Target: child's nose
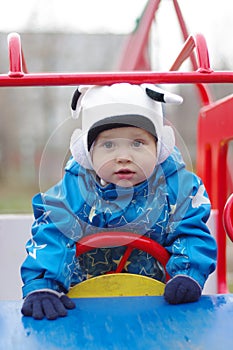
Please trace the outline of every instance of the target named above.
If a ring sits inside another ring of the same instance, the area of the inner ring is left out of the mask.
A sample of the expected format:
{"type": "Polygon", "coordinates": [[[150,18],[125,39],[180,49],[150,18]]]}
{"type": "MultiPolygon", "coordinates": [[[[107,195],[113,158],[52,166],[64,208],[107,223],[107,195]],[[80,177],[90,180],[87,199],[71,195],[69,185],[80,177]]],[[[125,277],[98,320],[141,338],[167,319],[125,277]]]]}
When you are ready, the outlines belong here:
{"type": "Polygon", "coordinates": [[[116,162],[121,163],[127,163],[132,161],[132,157],[130,153],[129,152],[126,152],[122,153],[116,157],[116,162]]]}
{"type": "Polygon", "coordinates": [[[118,146],[116,150],[115,157],[116,162],[121,163],[127,163],[132,161],[133,159],[132,149],[130,147],[128,143],[128,140],[121,140],[121,142],[118,146]]]}

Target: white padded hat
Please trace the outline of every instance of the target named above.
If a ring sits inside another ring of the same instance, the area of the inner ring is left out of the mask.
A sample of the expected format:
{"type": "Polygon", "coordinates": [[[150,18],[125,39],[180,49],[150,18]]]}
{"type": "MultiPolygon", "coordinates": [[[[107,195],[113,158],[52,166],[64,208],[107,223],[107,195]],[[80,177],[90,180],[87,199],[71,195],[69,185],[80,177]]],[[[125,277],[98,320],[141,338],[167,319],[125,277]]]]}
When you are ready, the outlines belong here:
{"type": "MultiPolygon", "coordinates": [[[[165,91],[152,84],[145,84],[137,85],[126,83],[119,83],[107,86],[80,86],[74,93],[71,106],[73,118],[77,119],[77,125],[78,129],[75,130],[71,138],[70,145],[71,152],[75,160],[80,164],[86,168],[92,169],[90,154],[90,147],[93,141],[93,134],[90,139],[90,131],[94,129],[96,125],[101,126],[98,130],[99,132],[114,127],[113,123],[117,123],[115,127],[119,127],[119,119],[121,123],[120,127],[124,126],[134,126],[143,128],[153,134],[157,140],[157,162],[162,163],[171,153],[175,145],[175,139],[173,131],[170,126],[164,125],[163,120],[162,102],[179,104],[183,101],[182,97],[165,91]],[[151,123],[144,123],[143,119],[147,121],[151,123]]],[[[94,133],[95,137],[98,133],[94,133]]]]}

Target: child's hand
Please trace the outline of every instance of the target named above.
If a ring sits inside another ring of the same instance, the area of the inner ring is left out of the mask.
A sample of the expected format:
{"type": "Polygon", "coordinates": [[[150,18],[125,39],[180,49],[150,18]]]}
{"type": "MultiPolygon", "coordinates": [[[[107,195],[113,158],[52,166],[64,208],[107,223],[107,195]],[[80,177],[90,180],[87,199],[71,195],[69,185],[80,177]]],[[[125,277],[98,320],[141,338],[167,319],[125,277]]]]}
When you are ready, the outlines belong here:
{"type": "Polygon", "coordinates": [[[164,297],[167,302],[171,304],[177,304],[193,302],[197,301],[200,297],[202,292],[202,290],[199,284],[193,279],[192,278],[185,275],[177,275],[169,281],[168,282],[165,287],[164,297]]]}
{"type": "Polygon", "coordinates": [[[56,319],[59,317],[63,317],[67,315],[67,309],[75,309],[75,304],[70,298],[63,294],[59,295],[59,294],[53,291],[49,292],[50,291],[37,291],[39,292],[34,292],[27,296],[23,304],[21,311],[24,316],[31,316],[35,319],[39,320],[44,318],[44,315],[47,319],[52,320],[56,319]]]}

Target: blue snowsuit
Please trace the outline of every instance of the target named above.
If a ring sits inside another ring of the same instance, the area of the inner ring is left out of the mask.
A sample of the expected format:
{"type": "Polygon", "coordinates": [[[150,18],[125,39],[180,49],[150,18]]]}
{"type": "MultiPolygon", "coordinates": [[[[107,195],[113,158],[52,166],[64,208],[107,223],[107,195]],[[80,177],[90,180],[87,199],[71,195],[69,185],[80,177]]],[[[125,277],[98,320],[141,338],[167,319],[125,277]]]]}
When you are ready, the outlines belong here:
{"type": "MultiPolygon", "coordinates": [[[[148,180],[131,188],[125,188],[110,184],[104,187],[100,185],[94,172],[83,168],[71,158],[66,165],[65,174],[61,181],[45,193],[39,193],[32,200],[35,219],[32,229],[32,237],[26,245],[28,255],[21,268],[21,273],[23,281],[23,297],[36,290],[49,288],[61,292],[67,292],[71,286],[87,278],[110,271],[115,269],[126,247],[102,248],[95,249],[76,258],[76,242],[83,236],[103,231],[128,231],[148,236],[159,243],[167,249],[171,255],[166,268],[171,277],[182,274],[192,277],[203,287],[208,275],[215,270],[216,262],[216,242],[209,232],[206,222],[210,213],[210,202],[201,179],[186,169],[179,151],[176,147],[172,154],[161,164],[155,167],[154,172],[148,180]]],[[[134,249],[125,267],[125,272],[141,274],[164,281],[164,271],[160,264],[153,257],[143,252],[134,249]]]]}

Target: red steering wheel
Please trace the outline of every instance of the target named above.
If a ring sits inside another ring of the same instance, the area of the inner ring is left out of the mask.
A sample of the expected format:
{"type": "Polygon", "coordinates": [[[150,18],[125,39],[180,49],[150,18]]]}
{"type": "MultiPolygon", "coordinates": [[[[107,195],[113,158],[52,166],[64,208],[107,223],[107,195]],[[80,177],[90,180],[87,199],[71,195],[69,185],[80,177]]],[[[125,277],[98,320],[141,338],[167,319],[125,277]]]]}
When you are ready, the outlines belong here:
{"type": "Polygon", "coordinates": [[[79,240],[76,244],[76,257],[91,250],[95,248],[103,248],[121,246],[127,246],[126,250],[120,261],[116,270],[114,273],[120,273],[123,269],[133,249],[138,249],[144,251],[148,253],[161,263],[166,273],[166,282],[170,277],[166,270],[166,265],[170,257],[170,255],[167,250],[158,243],[151,239],[150,238],[133,233],[129,232],[118,232],[115,231],[111,232],[102,232],[86,236],[79,240]]]}
{"type": "Polygon", "coordinates": [[[223,212],[223,223],[226,231],[228,235],[232,242],[233,242],[233,192],[228,199],[225,205],[223,212]]]}

